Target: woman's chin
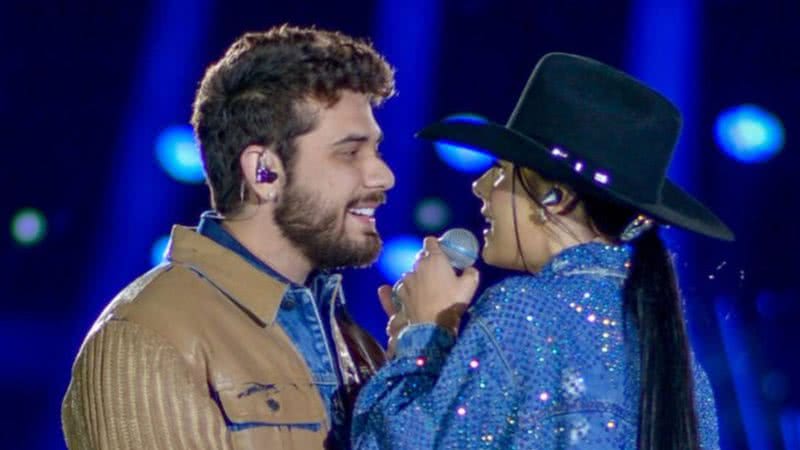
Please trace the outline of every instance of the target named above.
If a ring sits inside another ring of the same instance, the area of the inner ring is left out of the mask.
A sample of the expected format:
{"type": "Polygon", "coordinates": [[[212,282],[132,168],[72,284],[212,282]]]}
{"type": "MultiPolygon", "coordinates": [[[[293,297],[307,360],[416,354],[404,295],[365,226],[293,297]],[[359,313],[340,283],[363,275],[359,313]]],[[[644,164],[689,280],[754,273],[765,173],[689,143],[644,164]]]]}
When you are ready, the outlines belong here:
{"type": "Polygon", "coordinates": [[[501,261],[498,261],[497,256],[493,250],[494,250],[490,243],[487,241],[483,247],[481,251],[481,257],[484,263],[491,266],[499,267],[503,267],[501,261]]]}
{"type": "Polygon", "coordinates": [[[498,254],[493,250],[495,250],[488,242],[483,247],[481,251],[481,257],[483,262],[487,265],[502,269],[517,271],[525,271],[525,269],[513,256],[515,255],[498,254]]]}

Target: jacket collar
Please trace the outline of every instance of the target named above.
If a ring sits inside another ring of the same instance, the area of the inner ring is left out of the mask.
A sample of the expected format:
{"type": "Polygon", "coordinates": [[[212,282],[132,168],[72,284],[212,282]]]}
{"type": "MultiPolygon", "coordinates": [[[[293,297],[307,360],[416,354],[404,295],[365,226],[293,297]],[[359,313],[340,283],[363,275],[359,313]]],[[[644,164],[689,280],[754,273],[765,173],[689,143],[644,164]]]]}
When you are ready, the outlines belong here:
{"type": "Polygon", "coordinates": [[[628,245],[617,246],[594,242],[590,242],[570,247],[562,251],[551,259],[542,270],[542,273],[567,274],[574,272],[593,271],[604,271],[622,277],[626,277],[628,264],[632,254],[632,248],[628,245]]]}
{"type": "MultiPolygon", "coordinates": [[[[324,270],[317,270],[310,272],[305,285],[300,285],[290,280],[257,257],[228,232],[220,223],[215,211],[206,211],[201,215],[201,219],[196,232],[208,238],[238,255],[254,267],[270,276],[287,285],[290,291],[310,289],[318,307],[323,303],[323,296],[327,293],[334,293],[341,290],[333,289],[341,283],[341,275],[324,270]]],[[[344,303],[343,295],[339,295],[330,300],[340,303],[344,303]]]]}
{"type": "Polygon", "coordinates": [[[185,265],[207,279],[240,306],[255,316],[264,324],[270,324],[274,322],[282,298],[289,285],[265,274],[234,252],[198,233],[192,228],[181,226],[173,226],[170,244],[167,253],[167,260],[175,264],[185,265]]]}

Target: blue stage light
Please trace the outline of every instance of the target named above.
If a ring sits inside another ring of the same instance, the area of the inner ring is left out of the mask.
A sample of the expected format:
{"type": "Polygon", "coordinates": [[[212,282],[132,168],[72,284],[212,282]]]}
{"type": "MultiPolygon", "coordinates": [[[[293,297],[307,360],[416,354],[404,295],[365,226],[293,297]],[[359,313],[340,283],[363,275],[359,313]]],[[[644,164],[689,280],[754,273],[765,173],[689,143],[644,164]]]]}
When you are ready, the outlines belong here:
{"type": "Polygon", "coordinates": [[[158,265],[164,262],[168,245],[170,240],[170,236],[166,235],[157,239],[154,243],[151,248],[151,264],[154,266],[158,265]]]}
{"type": "Polygon", "coordinates": [[[744,315],[737,310],[735,298],[726,296],[719,296],[714,303],[719,328],[722,338],[723,349],[728,360],[728,366],[732,376],[734,391],[743,423],[745,424],[744,431],[750,448],[770,448],[767,417],[767,406],[761,391],[760,381],[756,368],[753,363],[747,356],[749,328],[745,324],[744,315]]]}
{"type": "Polygon", "coordinates": [[[784,443],[783,449],[796,449],[800,448],[800,410],[794,409],[786,409],[781,413],[780,422],[784,443]]]}
{"type": "Polygon", "coordinates": [[[407,272],[411,270],[417,254],[422,249],[422,239],[408,235],[394,237],[386,242],[378,263],[379,268],[386,278],[393,282],[401,277],[403,273],[407,272]]]}
{"type": "Polygon", "coordinates": [[[436,232],[442,230],[449,223],[451,214],[448,205],[442,200],[438,198],[428,198],[421,201],[416,207],[414,216],[417,227],[426,232],[436,232]]]}
{"type": "Polygon", "coordinates": [[[156,143],[156,154],[161,167],[174,179],[180,182],[194,184],[201,184],[204,180],[204,174],[201,156],[191,128],[187,126],[175,126],[165,129],[159,136],[156,143]]]}
{"type": "Polygon", "coordinates": [[[45,236],[47,228],[47,222],[43,213],[33,208],[25,208],[18,211],[13,217],[11,223],[11,233],[14,241],[20,245],[27,246],[32,246],[38,244],[45,236]]]}
{"type": "Polygon", "coordinates": [[[716,122],[715,131],[716,139],[719,146],[726,154],[741,162],[750,163],[767,161],[780,152],[783,147],[785,138],[783,126],[779,118],[767,111],[755,105],[746,104],[723,111],[719,116],[716,122]]]}
{"type": "MultiPolygon", "coordinates": [[[[493,163],[494,158],[479,149],[472,148],[443,141],[439,141],[434,144],[438,155],[440,159],[450,166],[459,171],[469,173],[478,173],[487,169],[493,163]]],[[[480,116],[472,114],[456,114],[446,118],[445,121],[460,121],[474,123],[487,123],[486,119],[480,116]]]]}

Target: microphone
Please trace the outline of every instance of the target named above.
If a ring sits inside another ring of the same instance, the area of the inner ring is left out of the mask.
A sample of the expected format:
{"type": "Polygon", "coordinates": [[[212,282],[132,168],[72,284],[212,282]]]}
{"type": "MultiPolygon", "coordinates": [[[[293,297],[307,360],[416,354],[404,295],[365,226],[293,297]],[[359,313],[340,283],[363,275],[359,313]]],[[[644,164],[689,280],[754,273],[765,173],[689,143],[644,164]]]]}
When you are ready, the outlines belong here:
{"type": "MultiPolygon", "coordinates": [[[[463,228],[455,228],[447,231],[438,238],[439,245],[443,252],[447,257],[450,264],[456,271],[461,271],[473,265],[478,258],[479,244],[477,239],[471,231],[463,228]]],[[[392,289],[391,301],[398,312],[402,307],[402,303],[399,298],[398,292],[402,284],[402,279],[396,282],[392,289]]]]}

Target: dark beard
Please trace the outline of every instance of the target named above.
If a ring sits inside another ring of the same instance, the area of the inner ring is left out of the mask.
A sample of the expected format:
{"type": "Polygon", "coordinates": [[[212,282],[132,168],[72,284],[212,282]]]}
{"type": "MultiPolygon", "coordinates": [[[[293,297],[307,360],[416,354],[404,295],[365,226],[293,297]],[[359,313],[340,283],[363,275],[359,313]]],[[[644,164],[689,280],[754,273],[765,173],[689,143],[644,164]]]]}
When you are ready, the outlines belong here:
{"type": "Polygon", "coordinates": [[[321,201],[312,194],[305,192],[290,183],[285,189],[275,209],[275,222],[286,238],[296,245],[317,269],[329,269],[347,267],[360,267],[369,265],[375,262],[382,247],[382,241],[377,233],[368,233],[366,243],[360,244],[346,238],[343,220],[337,228],[341,212],[331,208],[325,208],[321,201]]]}

